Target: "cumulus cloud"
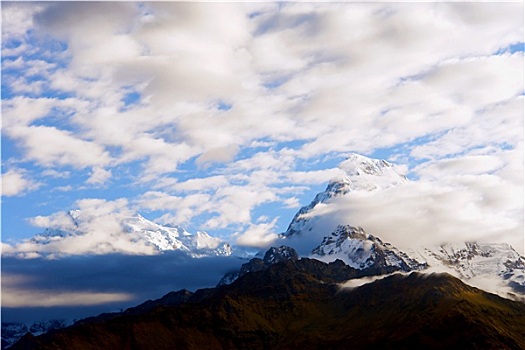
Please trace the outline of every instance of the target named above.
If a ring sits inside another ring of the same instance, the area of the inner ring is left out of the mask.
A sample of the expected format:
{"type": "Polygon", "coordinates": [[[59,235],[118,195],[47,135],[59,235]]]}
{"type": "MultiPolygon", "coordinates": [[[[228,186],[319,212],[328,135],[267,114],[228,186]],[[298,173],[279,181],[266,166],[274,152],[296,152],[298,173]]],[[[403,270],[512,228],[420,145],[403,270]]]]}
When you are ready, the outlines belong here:
{"type": "Polygon", "coordinates": [[[69,165],[81,168],[91,165],[107,165],[111,158],[108,152],[102,147],[95,143],[77,138],[69,132],[52,127],[42,126],[30,126],[13,128],[9,131],[12,138],[20,140],[22,147],[27,151],[26,155],[29,160],[33,160],[45,166],[60,165],[58,166],[69,165]]]}
{"type": "Polygon", "coordinates": [[[106,170],[102,168],[98,167],[94,167],[86,183],[91,184],[103,184],[108,181],[111,177],[112,176],[112,172],[110,170],[106,170]]]}
{"type": "Polygon", "coordinates": [[[523,187],[505,181],[497,175],[467,176],[452,183],[429,182],[423,181],[408,183],[392,188],[380,191],[350,193],[345,196],[336,198],[327,204],[317,206],[309,216],[317,220],[314,232],[308,234],[304,242],[298,244],[310,244],[305,250],[311,249],[318,245],[322,238],[331,232],[336,224],[347,224],[363,227],[368,232],[403,249],[425,246],[433,246],[449,243],[461,243],[470,241],[485,242],[508,242],[523,255],[523,187]]]}
{"type": "Polygon", "coordinates": [[[267,247],[277,240],[278,236],[275,232],[275,226],[278,219],[279,218],[275,218],[272,222],[266,223],[251,224],[243,233],[238,236],[235,243],[241,246],[257,247],[261,248],[263,247],[267,247]]]}
{"type": "Polygon", "coordinates": [[[239,147],[235,145],[232,146],[212,149],[204,153],[196,159],[196,164],[203,167],[208,167],[210,163],[219,162],[223,163],[228,162],[234,159],[235,155],[239,152],[239,147]]]}
{"type": "Polygon", "coordinates": [[[155,191],[149,191],[140,197],[137,201],[137,205],[141,208],[154,211],[159,210],[168,211],[168,213],[159,218],[158,221],[165,223],[175,224],[179,225],[188,223],[192,218],[206,211],[211,211],[210,202],[210,196],[207,194],[198,193],[198,194],[187,195],[183,197],[170,195],[163,192],[155,191]]]}
{"type": "Polygon", "coordinates": [[[100,199],[84,199],[76,201],[75,206],[79,210],[68,212],[59,212],[46,216],[37,216],[30,219],[30,223],[35,226],[50,229],[51,237],[45,234],[36,236],[11,245],[3,244],[3,254],[23,258],[37,258],[41,257],[58,258],[66,256],[90,254],[101,255],[115,253],[146,255],[152,255],[157,253],[153,246],[146,244],[137,234],[125,232],[122,227],[122,221],[135,214],[130,208],[126,199],[119,199],[112,201],[108,201],[100,199]],[[56,235],[53,234],[54,230],[58,230],[56,235]]]}
{"type": "Polygon", "coordinates": [[[42,184],[33,180],[28,177],[27,171],[20,169],[10,169],[10,170],[2,174],[2,195],[7,197],[20,195],[34,190],[38,189],[42,184]]]}

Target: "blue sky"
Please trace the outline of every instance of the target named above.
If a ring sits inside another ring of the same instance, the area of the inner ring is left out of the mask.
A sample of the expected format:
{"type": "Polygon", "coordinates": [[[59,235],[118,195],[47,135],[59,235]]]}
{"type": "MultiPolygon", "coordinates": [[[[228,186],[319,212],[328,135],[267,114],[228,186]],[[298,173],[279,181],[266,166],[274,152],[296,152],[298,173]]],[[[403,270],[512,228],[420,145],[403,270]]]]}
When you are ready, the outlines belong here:
{"type": "Polygon", "coordinates": [[[236,243],[257,247],[266,245],[279,233],[284,231],[297,210],[313,198],[337,172],[337,165],[353,152],[394,162],[415,184],[408,193],[399,192],[389,201],[378,198],[372,210],[364,211],[370,203],[352,202],[351,209],[362,214],[354,224],[388,236],[399,245],[423,236],[446,242],[453,237],[510,242],[523,254],[523,3],[324,3],[28,2],[2,2],[2,239],[5,253],[22,249],[19,243],[51,225],[60,225],[60,213],[74,208],[121,217],[138,213],[161,224],[178,224],[192,232],[202,230],[236,243]]]}

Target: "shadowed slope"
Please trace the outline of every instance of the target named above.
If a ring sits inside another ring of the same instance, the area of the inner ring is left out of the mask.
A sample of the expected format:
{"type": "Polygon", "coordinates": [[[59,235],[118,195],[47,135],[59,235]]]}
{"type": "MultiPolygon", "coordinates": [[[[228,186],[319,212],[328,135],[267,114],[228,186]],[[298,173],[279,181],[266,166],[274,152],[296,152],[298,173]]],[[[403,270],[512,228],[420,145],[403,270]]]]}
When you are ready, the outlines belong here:
{"type": "Polygon", "coordinates": [[[342,288],[337,284],[355,276],[357,271],[339,262],[327,264],[310,259],[273,264],[266,270],[248,273],[230,285],[200,291],[179,300],[173,305],[156,305],[144,311],[118,315],[108,320],[94,320],[36,337],[25,337],[12,349],[298,349],[332,348],[336,349],[381,347],[386,348],[457,348],[468,349],[485,348],[516,349],[525,348],[525,305],[505,299],[468,286],[452,276],[444,274],[423,275],[415,272],[407,276],[393,275],[357,288],[342,288]]]}

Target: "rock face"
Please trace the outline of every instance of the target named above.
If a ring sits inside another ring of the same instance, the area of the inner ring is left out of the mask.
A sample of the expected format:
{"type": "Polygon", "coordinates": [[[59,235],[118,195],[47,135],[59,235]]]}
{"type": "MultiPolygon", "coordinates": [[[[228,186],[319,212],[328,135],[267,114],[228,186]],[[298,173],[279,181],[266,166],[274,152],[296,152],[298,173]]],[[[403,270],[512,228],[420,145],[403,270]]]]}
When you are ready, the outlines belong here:
{"type": "Polygon", "coordinates": [[[414,272],[409,275],[394,274],[356,288],[340,287],[341,282],[360,275],[363,270],[354,269],[339,261],[328,264],[316,260],[304,258],[299,260],[289,260],[271,265],[262,271],[248,272],[231,284],[211,289],[179,293],[166,303],[158,302],[153,306],[122,313],[111,318],[80,322],[72,326],[36,337],[27,335],[14,345],[12,349],[174,349],[316,349],[320,348],[341,349],[368,349],[372,348],[403,349],[421,348],[430,349],[458,348],[463,349],[525,349],[525,305],[487,293],[464,284],[458,279],[447,274],[424,275],[414,272]]]}
{"type": "Polygon", "coordinates": [[[340,259],[350,266],[357,269],[374,268],[392,267],[405,272],[424,269],[429,266],[425,263],[421,263],[412,258],[389,243],[385,243],[378,238],[365,232],[361,227],[343,226],[338,226],[337,229],[328,236],[324,238],[322,243],[312,251],[311,257],[323,261],[328,262],[340,259]]]}

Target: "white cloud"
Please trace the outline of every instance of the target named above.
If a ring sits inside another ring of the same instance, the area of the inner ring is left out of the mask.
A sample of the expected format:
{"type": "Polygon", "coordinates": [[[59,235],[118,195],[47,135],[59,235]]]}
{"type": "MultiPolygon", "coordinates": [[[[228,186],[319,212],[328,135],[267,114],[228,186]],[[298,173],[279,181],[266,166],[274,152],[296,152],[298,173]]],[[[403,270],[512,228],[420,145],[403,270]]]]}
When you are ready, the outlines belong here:
{"type": "Polygon", "coordinates": [[[102,168],[98,167],[94,167],[91,172],[90,176],[87,180],[86,183],[91,184],[103,184],[105,183],[111,178],[112,174],[111,170],[106,170],[102,168]]]}
{"type": "Polygon", "coordinates": [[[415,168],[414,171],[421,177],[427,179],[437,179],[445,177],[467,175],[479,175],[493,173],[504,165],[503,160],[496,156],[486,155],[474,155],[472,156],[458,157],[450,159],[444,159],[439,161],[423,163],[423,165],[415,168]]]}
{"type": "Polygon", "coordinates": [[[210,196],[206,194],[197,194],[182,196],[173,196],[163,192],[153,191],[149,191],[141,196],[137,201],[138,206],[146,210],[160,210],[170,212],[157,220],[165,223],[181,225],[188,223],[192,218],[206,211],[211,211],[212,207],[210,204],[210,196]]]}
{"type": "Polygon", "coordinates": [[[105,304],[132,300],[135,296],[125,293],[97,292],[92,291],[76,292],[49,290],[50,291],[18,288],[4,287],[2,290],[2,305],[13,308],[26,307],[44,307],[85,306],[105,304]]]}
{"type": "Polygon", "coordinates": [[[122,221],[135,213],[129,208],[127,199],[119,199],[112,201],[108,201],[101,199],[83,199],[76,201],[75,206],[79,211],[70,213],[58,212],[48,216],[37,216],[29,220],[31,224],[38,227],[62,230],[70,234],[50,237],[38,235],[31,239],[10,245],[3,245],[3,254],[25,258],[35,258],[43,256],[50,258],[72,255],[93,254],[97,255],[115,253],[146,255],[152,255],[156,253],[155,249],[131,233],[125,232],[122,228],[122,221]]]}
{"type": "Polygon", "coordinates": [[[215,162],[224,163],[232,161],[237,153],[239,152],[239,147],[235,145],[230,146],[208,150],[196,159],[196,164],[205,168],[209,166],[210,164],[215,162]]]}
{"type": "Polygon", "coordinates": [[[284,205],[288,208],[297,208],[301,207],[299,200],[295,197],[292,197],[285,200],[284,201],[284,205]]]}
{"type": "Polygon", "coordinates": [[[481,176],[463,175],[457,178],[430,182],[425,181],[413,182],[380,191],[351,193],[316,208],[310,216],[318,216],[318,232],[313,233],[318,241],[334,228],[335,224],[348,224],[362,227],[370,233],[403,249],[429,245],[438,245],[446,243],[460,243],[468,241],[492,242],[507,242],[523,253],[523,186],[517,186],[496,175],[485,175],[481,176]]]}
{"type": "Polygon", "coordinates": [[[42,184],[33,180],[29,178],[27,172],[22,169],[10,169],[10,170],[2,174],[2,196],[10,197],[11,196],[17,196],[38,189],[42,184]]]}
{"type": "Polygon", "coordinates": [[[275,232],[275,226],[278,219],[279,218],[275,218],[272,222],[266,223],[251,224],[243,233],[238,236],[235,243],[241,246],[258,247],[267,247],[277,240],[278,236],[275,232]]]}
{"type": "MultiPolygon", "coordinates": [[[[32,29],[33,25],[33,16],[37,13],[43,10],[44,6],[40,4],[19,3],[15,4],[4,3],[2,7],[2,38],[4,42],[9,39],[19,39],[23,38],[28,30],[32,29]]],[[[4,50],[2,47],[2,56],[13,54],[12,50],[4,50]]]]}
{"type": "Polygon", "coordinates": [[[81,139],[69,132],[52,127],[42,126],[30,126],[28,127],[14,127],[9,130],[9,136],[18,140],[26,151],[26,159],[35,161],[45,166],[60,165],[72,165],[79,168],[83,168],[90,165],[107,165],[111,160],[109,153],[104,148],[93,142],[81,139]]]}

